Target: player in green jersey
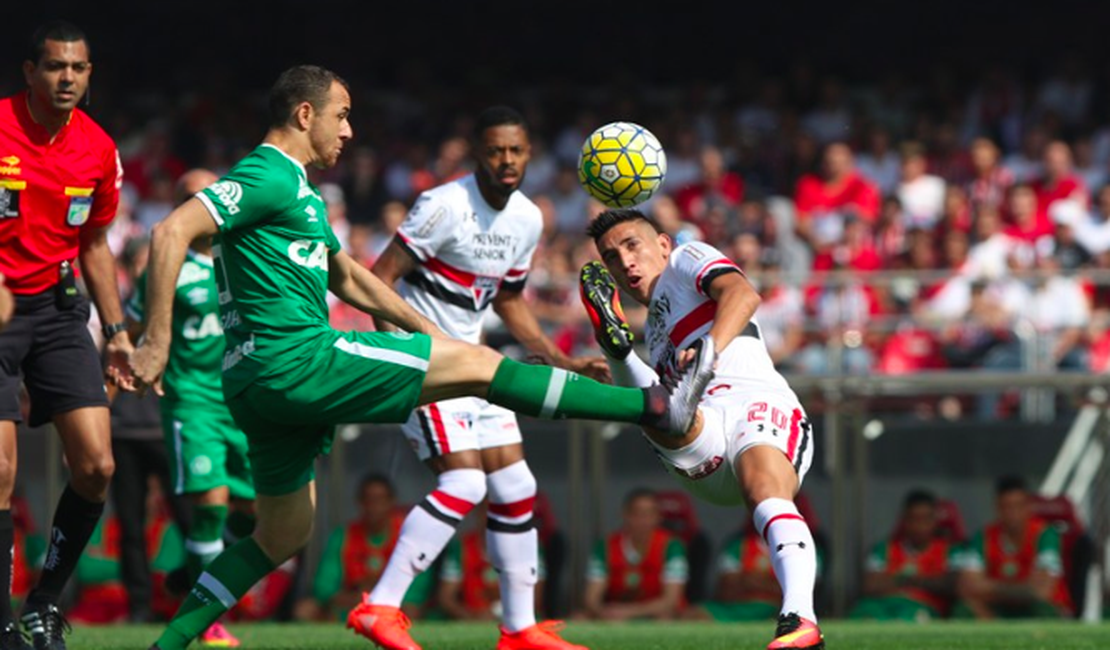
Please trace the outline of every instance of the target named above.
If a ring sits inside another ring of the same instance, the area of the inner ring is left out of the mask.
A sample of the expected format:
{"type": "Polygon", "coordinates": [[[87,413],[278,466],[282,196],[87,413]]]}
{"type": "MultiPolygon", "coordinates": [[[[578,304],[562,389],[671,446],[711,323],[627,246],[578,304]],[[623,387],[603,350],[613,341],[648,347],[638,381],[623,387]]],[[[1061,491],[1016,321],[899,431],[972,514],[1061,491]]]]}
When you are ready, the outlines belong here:
{"type": "MultiPolygon", "coordinates": [[[[232,606],[251,586],[308,543],[315,510],[314,457],[329,450],[336,424],[366,422],[404,422],[416,405],[463,396],[477,396],[524,414],[549,418],[591,418],[636,423],[684,435],[695,419],[700,395],[712,377],[715,357],[711,339],[684,351],[687,364],[673,388],[613,388],[565,370],[515,363],[489,348],[449,339],[375,276],[342,251],[328,223],[325,204],[307,176],[305,166],[331,167],[353,134],[347,119],[351,106],[347,84],[334,74],[316,66],[299,66],[283,72],[270,93],[271,126],[262,143],[220,180],[177,209],[154,229],[148,280],[147,337],[130,361],[138,381],[157,390],[169,356],[174,288],[190,241],[215,234],[214,263],[226,348],[223,363],[223,391],[235,420],[246,433],[257,498],[255,533],[224,551],[206,569],[156,646],[162,650],[180,650],[232,606]],[[328,290],[358,309],[396,324],[404,331],[392,333],[339,332],[329,328],[325,295],[328,290]]],[[[348,621],[361,633],[374,622],[356,616],[348,621]]]]}
{"type": "MultiPolygon", "coordinates": [[[[164,381],[164,398],[159,401],[174,493],[186,496],[191,507],[190,527],[185,542],[186,566],[190,581],[196,580],[206,565],[222,551],[224,530],[232,507],[230,522],[247,522],[232,532],[237,536],[249,534],[253,518],[254,491],[247,454],[247,436],[235,423],[223,397],[221,374],[224,346],[211,253],[211,237],[203,237],[191,242],[176,283],[171,324],[173,335],[164,381]]],[[[126,308],[132,340],[138,340],[143,328],[147,276],[142,275],[126,308]]],[[[219,180],[211,171],[197,169],[186,172],[178,182],[179,199],[186,200],[219,180]]],[[[201,644],[217,647],[234,647],[239,643],[218,621],[202,633],[201,644]]]]}

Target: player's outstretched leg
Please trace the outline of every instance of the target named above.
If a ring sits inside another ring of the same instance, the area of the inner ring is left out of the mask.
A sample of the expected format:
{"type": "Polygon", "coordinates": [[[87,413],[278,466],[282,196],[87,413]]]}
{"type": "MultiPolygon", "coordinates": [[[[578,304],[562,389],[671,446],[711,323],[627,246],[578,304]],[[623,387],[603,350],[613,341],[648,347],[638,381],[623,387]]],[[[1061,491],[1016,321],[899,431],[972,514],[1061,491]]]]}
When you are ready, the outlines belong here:
{"type": "Polygon", "coordinates": [[[442,472],[438,475],[436,489],[408,514],[401,528],[398,541],[381,576],[372,592],[364,595],[362,602],[349,613],[346,626],[385,650],[421,650],[408,633],[411,623],[400,607],[405,594],[417,575],[428,569],[444,549],[467,514],[485,498],[487,477],[481,469],[459,468],[442,472]]]}
{"type": "Polygon", "coordinates": [[[521,363],[504,358],[498,366],[487,393],[487,400],[517,412],[548,419],[574,418],[625,422],[667,431],[677,436],[684,436],[694,423],[700,398],[712,377],[716,356],[712,339],[705,337],[696,344],[697,355],[681,375],[673,391],[657,385],[646,388],[623,388],[610,386],[562,369],[521,363]]]}
{"type": "Polygon", "coordinates": [[[634,337],[625,319],[616,284],[610,273],[600,261],[590,261],[580,271],[580,297],[594,328],[596,341],[608,357],[615,360],[623,360],[632,352],[634,337]]]}
{"type": "Polygon", "coordinates": [[[791,649],[815,649],[824,648],[823,636],[816,622],[813,600],[816,572],[816,554],[814,540],[807,524],[792,501],[780,498],[768,498],[759,503],[753,513],[754,523],[767,542],[774,571],[783,591],[783,602],[774,639],[768,646],[768,650],[791,649]]]}

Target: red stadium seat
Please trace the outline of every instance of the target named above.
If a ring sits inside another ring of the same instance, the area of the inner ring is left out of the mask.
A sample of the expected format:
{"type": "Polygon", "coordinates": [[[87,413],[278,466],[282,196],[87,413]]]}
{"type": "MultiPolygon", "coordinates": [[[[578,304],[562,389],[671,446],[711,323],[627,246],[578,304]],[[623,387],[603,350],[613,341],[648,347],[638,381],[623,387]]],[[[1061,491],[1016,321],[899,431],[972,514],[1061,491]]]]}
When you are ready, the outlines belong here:
{"type": "Polygon", "coordinates": [[[692,498],[684,491],[660,491],[655,494],[663,519],[663,526],[688,544],[693,537],[701,530],[692,498]]]}
{"type": "Polygon", "coordinates": [[[1033,516],[1044,520],[1056,527],[1060,534],[1064,576],[1076,611],[1081,613],[1085,597],[1086,576],[1093,557],[1093,543],[1079,519],[1074,505],[1067,496],[1049,497],[1034,495],[1031,501],[1033,516]]]}

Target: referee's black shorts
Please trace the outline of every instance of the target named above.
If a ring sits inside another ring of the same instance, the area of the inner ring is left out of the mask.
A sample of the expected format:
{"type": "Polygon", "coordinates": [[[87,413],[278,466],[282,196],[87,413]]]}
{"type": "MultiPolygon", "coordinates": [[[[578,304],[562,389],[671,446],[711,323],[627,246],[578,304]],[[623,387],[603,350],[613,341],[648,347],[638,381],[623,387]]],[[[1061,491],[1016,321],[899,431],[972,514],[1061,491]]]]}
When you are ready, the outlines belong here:
{"type": "Polygon", "coordinates": [[[22,421],[19,399],[20,381],[24,383],[31,399],[30,426],[37,427],[49,422],[54,415],[85,407],[108,406],[106,390],[101,360],[87,325],[90,314],[90,303],[82,296],[72,309],[60,310],[56,307],[53,289],[36,295],[17,295],[15,313],[8,327],[0,333],[0,421],[22,421]]]}

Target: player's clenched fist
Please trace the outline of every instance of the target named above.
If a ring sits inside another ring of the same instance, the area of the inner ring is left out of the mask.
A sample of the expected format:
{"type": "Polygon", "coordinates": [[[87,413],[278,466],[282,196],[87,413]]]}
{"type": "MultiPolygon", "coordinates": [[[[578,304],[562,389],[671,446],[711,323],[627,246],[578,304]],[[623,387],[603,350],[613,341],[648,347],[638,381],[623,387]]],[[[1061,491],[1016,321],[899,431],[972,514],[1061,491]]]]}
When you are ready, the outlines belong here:
{"type": "Polygon", "coordinates": [[[155,345],[146,340],[133,352],[130,358],[130,368],[139,388],[152,387],[158,396],[164,395],[161,381],[168,359],[168,349],[164,346],[155,345]]]}

